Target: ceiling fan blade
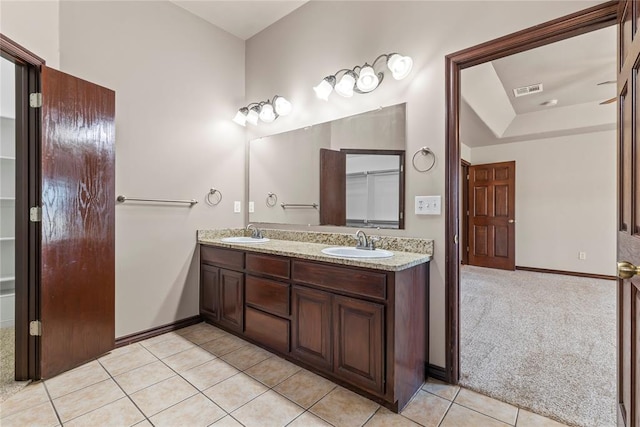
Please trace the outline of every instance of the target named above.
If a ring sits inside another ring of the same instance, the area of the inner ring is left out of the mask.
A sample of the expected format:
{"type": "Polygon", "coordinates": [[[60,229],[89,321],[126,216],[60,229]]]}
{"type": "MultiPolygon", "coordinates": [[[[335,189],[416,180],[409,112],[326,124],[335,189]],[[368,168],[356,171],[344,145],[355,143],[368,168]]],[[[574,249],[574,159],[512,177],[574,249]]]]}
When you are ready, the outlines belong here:
{"type": "Polygon", "coordinates": [[[617,99],[617,97],[614,97],[607,100],[600,102],[599,105],[604,105],[612,103],[616,101],[617,99]]]}

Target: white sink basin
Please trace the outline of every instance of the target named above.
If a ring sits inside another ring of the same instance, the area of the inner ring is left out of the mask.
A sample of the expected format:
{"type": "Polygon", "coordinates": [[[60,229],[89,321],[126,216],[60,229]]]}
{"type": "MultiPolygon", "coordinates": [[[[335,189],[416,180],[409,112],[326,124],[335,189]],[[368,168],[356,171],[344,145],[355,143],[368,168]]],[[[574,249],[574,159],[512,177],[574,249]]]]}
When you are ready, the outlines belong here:
{"type": "Polygon", "coordinates": [[[243,243],[247,244],[258,243],[262,243],[270,241],[270,239],[268,238],[259,238],[245,237],[239,236],[237,237],[232,237],[222,238],[221,240],[222,242],[231,243],[243,243]]]}
{"type": "Polygon", "coordinates": [[[360,249],[353,247],[332,247],[330,248],[326,248],[322,250],[322,253],[333,256],[337,257],[348,258],[388,258],[394,256],[393,252],[381,249],[369,250],[364,249],[360,249]]]}

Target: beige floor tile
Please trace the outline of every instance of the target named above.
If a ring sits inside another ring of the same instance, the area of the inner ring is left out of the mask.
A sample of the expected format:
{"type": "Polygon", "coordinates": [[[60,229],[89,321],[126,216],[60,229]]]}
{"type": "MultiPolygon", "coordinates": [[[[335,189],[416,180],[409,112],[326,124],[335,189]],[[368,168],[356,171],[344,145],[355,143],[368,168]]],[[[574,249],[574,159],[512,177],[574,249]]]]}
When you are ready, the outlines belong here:
{"type": "Polygon", "coordinates": [[[205,330],[209,328],[214,328],[219,330],[219,328],[215,327],[212,325],[208,323],[204,322],[201,322],[196,324],[183,328],[173,331],[176,334],[183,336],[194,331],[205,330]]]}
{"type": "Polygon", "coordinates": [[[390,411],[385,408],[381,407],[369,421],[365,425],[365,427],[420,427],[419,425],[401,415],[394,413],[390,411]]]}
{"type": "Polygon", "coordinates": [[[139,423],[134,425],[133,427],[153,427],[153,426],[149,421],[145,419],[145,420],[139,423]]]}
{"type": "Polygon", "coordinates": [[[441,427],[505,427],[509,425],[495,419],[479,413],[459,405],[453,403],[450,408],[440,426],[441,427]]]}
{"type": "Polygon", "coordinates": [[[220,359],[215,359],[210,361],[182,373],[182,376],[193,385],[200,390],[204,390],[240,372],[239,371],[220,359]]]}
{"type": "Polygon", "coordinates": [[[3,427],[23,427],[27,426],[52,427],[59,425],[59,421],[50,402],[46,402],[39,405],[12,414],[2,418],[0,425],[3,427]]]}
{"type": "Polygon", "coordinates": [[[200,426],[205,427],[227,415],[226,412],[201,394],[197,394],[151,417],[150,420],[155,427],[172,427],[181,425],[183,426],[196,427],[200,426]]]}
{"type": "Polygon", "coordinates": [[[519,409],[516,425],[518,427],[567,427],[566,425],[556,421],[531,412],[521,409],[519,409]]]}
{"type": "Polygon", "coordinates": [[[255,345],[249,344],[220,357],[225,361],[238,369],[243,371],[275,355],[255,345]]]}
{"type": "Polygon", "coordinates": [[[181,336],[173,331],[172,331],[153,337],[149,338],[139,343],[140,344],[144,347],[148,347],[168,340],[177,337],[181,336]]]}
{"type": "Polygon", "coordinates": [[[98,358],[98,360],[102,362],[102,361],[114,358],[114,357],[118,357],[125,354],[135,350],[138,350],[143,347],[138,343],[134,343],[125,346],[114,349],[113,350],[98,358]]]}
{"type": "Polygon", "coordinates": [[[429,378],[425,384],[423,385],[422,389],[426,391],[439,396],[450,401],[453,401],[460,389],[460,387],[456,385],[451,385],[435,379],[429,378]]]}
{"type": "Polygon", "coordinates": [[[130,396],[135,403],[143,412],[148,418],[175,404],[195,395],[198,391],[185,380],[177,376],[175,376],[135,393],[130,396]]]}
{"type": "Polygon", "coordinates": [[[230,335],[226,332],[221,330],[210,325],[204,324],[205,326],[195,328],[187,333],[183,334],[182,336],[197,345],[200,345],[213,340],[230,335]]]}
{"type": "Polygon", "coordinates": [[[463,388],[459,392],[454,401],[456,403],[504,422],[512,425],[515,424],[518,410],[516,407],[481,394],[463,388]]]}
{"type": "Polygon", "coordinates": [[[74,418],[92,411],[115,401],[126,396],[111,378],[109,379],[63,396],[53,400],[53,403],[63,423],[74,418]]]}
{"type": "Polygon", "coordinates": [[[220,338],[213,340],[201,345],[201,347],[215,355],[219,357],[238,349],[249,344],[248,342],[241,339],[235,336],[229,334],[220,338]]]}
{"type": "Polygon", "coordinates": [[[199,347],[195,347],[173,355],[163,359],[164,363],[177,372],[181,373],[195,367],[205,363],[216,358],[216,356],[205,350],[199,347]]]}
{"type": "Polygon", "coordinates": [[[274,427],[286,425],[304,411],[302,408],[283,397],[273,391],[268,391],[235,411],[231,415],[247,427],[262,427],[267,426],[274,427]]]}
{"type": "Polygon", "coordinates": [[[405,407],[401,414],[405,417],[425,426],[438,426],[451,404],[451,402],[438,396],[420,390],[414,397],[405,407]]]}
{"type": "Polygon", "coordinates": [[[301,368],[285,360],[275,356],[264,361],[246,370],[245,373],[260,381],[269,387],[274,387],[300,370],[301,368]]]}
{"type": "Polygon", "coordinates": [[[50,401],[42,381],[37,383],[29,384],[20,391],[9,398],[0,404],[0,417],[3,419],[8,416],[26,409],[32,408],[41,404],[50,401]]]}
{"type": "Polygon", "coordinates": [[[158,359],[163,359],[180,352],[197,347],[192,342],[181,336],[175,334],[166,340],[146,346],[147,350],[154,354],[158,359]]]}
{"type": "Polygon", "coordinates": [[[243,427],[240,423],[230,416],[227,416],[211,425],[213,426],[218,427],[243,427]]]}
{"type": "Polygon", "coordinates": [[[363,397],[341,387],[337,387],[325,397],[311,407],[310,411],[331,424],[347,427],[352,426],[362,426],[378,409],[379,405],[363,397]]]}
{"type": "Polygon", "coordinates": [[[50,379],[45,381],[46,387],[52,399],[54,399],[61,396],[86,387],[108,379],[109,375],[99,362],[92,361],[77,368],[59,375],[50,379]]]}
{"type": "Polygon", "coordinates": [[[131,394],[171,377],[176,373],[159,360],[114,377],[116,381],[123,389],[127,394],[131,394]]]}
{"type": "Polygon", "coordinates": [[[103,366],[113,377],[129,371],[140,367],[150,363],[154,362],[158,359],[143,347],[138,347],[138,348],[113,358],[100,359],[100,362],[103,366]]]}
{"type": "Polygon", "coordinates": [[[144,420],[144,416],[135,406],[127,396],[114,402],[86,414],[65,423],[65,427],[79,427],[84,426],[88,427],[101,426],[117,426],[124,427],[131,426],[144,420]]]}
{"type": "Polygon", "coordinates": [[[231,412],[268,390],[263,384],[243,373],[239,373],[205,390],[203,393],[226,411],[231,412]]]}
{"type": "Polygon", "coordinates": [[[331,427],[331,425],[320,418],[314,415],[309,412],[305,412],[289,424],[288,423],[287,427],[331,427]]]}
{"type": "Polygon", "coordinates": [[[335,383],[303,369],[279,384],[274,390],[303,407],[307,409],[317,402],[336,387],[335,383]]]}

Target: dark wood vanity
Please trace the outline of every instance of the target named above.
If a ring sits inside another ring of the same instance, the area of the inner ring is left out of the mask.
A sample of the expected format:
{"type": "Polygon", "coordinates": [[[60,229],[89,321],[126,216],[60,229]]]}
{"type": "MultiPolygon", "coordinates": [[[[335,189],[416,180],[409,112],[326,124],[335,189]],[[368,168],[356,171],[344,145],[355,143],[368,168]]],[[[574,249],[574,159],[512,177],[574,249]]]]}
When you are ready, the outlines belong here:
{"type": "Polygon", "coordinates": [[[336,264],[293,257],[267,254],[245,250],[224,248],[201,244],[200,313],[205,320],[274,352],[293,362],[328,378],[397,412],[403,408],[424,382],[428,355],[428,262],[397,271],[389,271],[336,264]]]}

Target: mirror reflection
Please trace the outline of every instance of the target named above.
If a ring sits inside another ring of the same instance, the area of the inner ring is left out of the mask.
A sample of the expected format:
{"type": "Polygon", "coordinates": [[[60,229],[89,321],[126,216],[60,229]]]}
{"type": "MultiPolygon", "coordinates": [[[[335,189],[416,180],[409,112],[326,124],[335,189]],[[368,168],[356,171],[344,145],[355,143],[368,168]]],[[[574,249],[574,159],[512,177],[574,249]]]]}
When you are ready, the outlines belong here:
{"type": "Polygon", "coordinates": [[[249,198],[255,209],[249,213],[249,222],[391,228],[404,228],[404,176],[406,103],[250,141],[249,148],[249,198]]]}

